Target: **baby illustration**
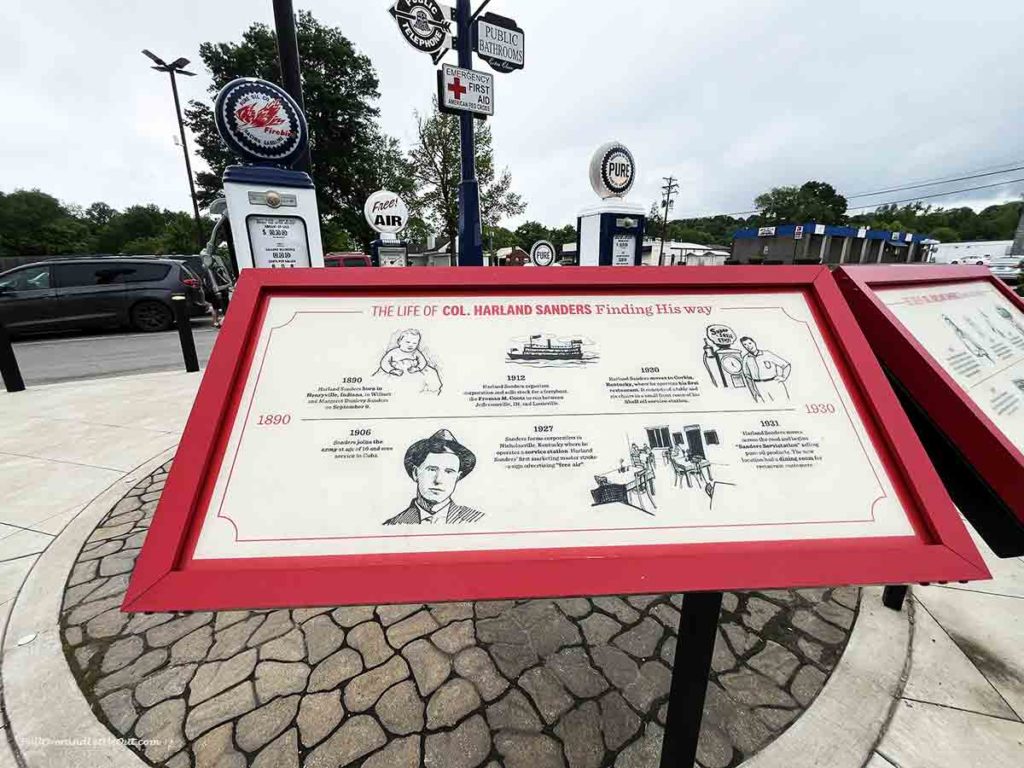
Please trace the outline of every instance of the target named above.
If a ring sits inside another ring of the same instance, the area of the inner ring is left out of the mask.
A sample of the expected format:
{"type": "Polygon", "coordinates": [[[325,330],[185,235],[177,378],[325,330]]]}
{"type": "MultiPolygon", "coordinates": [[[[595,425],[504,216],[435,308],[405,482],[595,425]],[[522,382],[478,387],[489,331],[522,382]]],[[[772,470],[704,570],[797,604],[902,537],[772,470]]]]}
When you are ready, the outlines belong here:
{"type": "Polygon", "coordinates": [[[380,370],[390,375],[401,376],[406,373],[417,373],[425,370],[428,365],[426,358],[419,350],[421,334],[412,328],[402,332],[398,337],[396,346],[388,350],[380,360],[380,370]]]}

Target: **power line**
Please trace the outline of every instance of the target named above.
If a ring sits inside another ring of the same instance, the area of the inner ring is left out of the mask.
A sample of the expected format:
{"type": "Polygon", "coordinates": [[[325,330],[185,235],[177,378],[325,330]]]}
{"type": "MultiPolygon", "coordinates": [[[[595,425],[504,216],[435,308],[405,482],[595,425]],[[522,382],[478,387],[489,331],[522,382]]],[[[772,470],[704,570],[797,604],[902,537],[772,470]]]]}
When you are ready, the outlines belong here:
{"type": "Polygon", "coordinates": [[[977,186],[946,192],[916,197],[903,200],[890,201],[882,203],[876,203],[864,206],[858,206],[847,210],[860,210],[870,208],[876,208],[885,205],[892,205],[912,202],[939,197],[953,195],[973,191],[997,187],[1017,183],[1024,182],[1024,177],[1021,178],[1006,180],[990,184],[977,186]]]}
{"type": "MultiPolygon", "coordinates": [[[[990,184],[971,187],[915,197],[901,200],[878,202],[866,205],[848,208],[848,210],[860,210],[890,205],[907,203],[922,200],[954,195],[967,192],[997,187],[1020,182],[1024,182],[1023,178],[1005,180],[990,184]]],[[[761,212],[759,209],[721,214],[713,214],[701,216],[692,216],[687,218],[713,218],[719,216],[736,217],[753,215],[761,212]]],[[[1012,168],[1001,171],[964,177],[963,180],[1002,173],[1009,172],[1013,170],[1024,170],[1024,165],[1019,168],[1012,168]]],[[[889,191],[898,191],[904,189],[912,189],[921,186],[930,186],[934,184],[923,184],[905,187],[895,188],[889,191]]],[[[868,196],[868,192],[857,196],[848,196],[849,198],[856,197],[868,196]]]]}
{"type": "Polygon", "coordinates": [[[847,199],[866,197],[900,191],[939,185],[946,183],[951,183],[1007,173],[1015,171],[1024,170],[1024,165],[1000,169],[999,170],[963,176],[913,184],[904,186],[896,187],[870,192],[846,195],[847,199]]]}

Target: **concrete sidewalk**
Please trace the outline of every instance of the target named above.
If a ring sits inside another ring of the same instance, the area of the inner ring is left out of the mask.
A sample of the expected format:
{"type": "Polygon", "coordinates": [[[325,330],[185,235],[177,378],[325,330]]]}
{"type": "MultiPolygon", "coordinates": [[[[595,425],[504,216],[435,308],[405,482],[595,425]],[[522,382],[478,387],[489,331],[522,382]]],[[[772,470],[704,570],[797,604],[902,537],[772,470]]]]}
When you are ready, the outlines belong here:
{"type": "MultiPolygon", "coordinates": [[[[24,578],[39,557],[66,525],[94,499],[138,467],[177,444],[201,380],[201,374],[168,372],[31,387],[17,394],[0,392],[0,595],[0,627],[4,628],[24,578]]],[[[0,766],[14,765],[5,739],[0,746],[0,766]]]]}
{"type": "MultiPolygon", "coordinates": [[[[813,765],[918,768],[978,766],[1001,768],[1024,763],[1024,559],[998,560],[979,542],[995,578],[993,582],[945,587],[917,587],[901,615],[879,607],[879,590],[865,590],[855,628],[844,655],[821,694],[786,732],[745,764],[751,767],[794,768],[813,765]]],[[[138,478],[144,466],[176,444],[200,380],[199,375],[173,372],[36,387],[15,395],[0,395],[0,625],[17,605],[10,629],[4,627],[3,681],[18,712],[3,711],[15,725],[56,715],[58,728],[69,735],[110,733],[90,712],[79,690],[60,648],[57,624],[62,589],[82,539],[138,478]],[[33,634],[58,639],[48,660],[19,653],[43,653],[33,634]],[[39,661],[36,689],[24,696],[25,684],[35,681],[25,663],[32,657],[39,661]],[[31,569],[24,593],[18,593],[31,569]]],[[[58,752],[23,742],[18,749],[27,766],[97,765],[101,752],[58,752]]],[[[110,766],[144,764],[126,748],[114,743],[101,761],[110,766]]],[[[7,744],[19,734],[8,732],[0,748],[0,767],[18,765],[7,744]]]]}

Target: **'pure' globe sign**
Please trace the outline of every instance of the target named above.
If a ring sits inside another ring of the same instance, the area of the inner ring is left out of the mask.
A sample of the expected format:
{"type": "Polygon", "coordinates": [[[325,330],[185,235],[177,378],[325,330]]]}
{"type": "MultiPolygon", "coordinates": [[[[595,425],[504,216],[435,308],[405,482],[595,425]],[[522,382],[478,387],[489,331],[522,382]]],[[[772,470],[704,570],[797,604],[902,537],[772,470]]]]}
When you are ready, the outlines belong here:
{"type": "Polygon", "coordinates": [[[633,186],[636,174],[636,168],[633,156],[629,149],[619,142],[610,142],[600,146],[593,156],[590,165],[590,181],[595,192],[603,199],[614,197],[624,197],[633,186]]]}

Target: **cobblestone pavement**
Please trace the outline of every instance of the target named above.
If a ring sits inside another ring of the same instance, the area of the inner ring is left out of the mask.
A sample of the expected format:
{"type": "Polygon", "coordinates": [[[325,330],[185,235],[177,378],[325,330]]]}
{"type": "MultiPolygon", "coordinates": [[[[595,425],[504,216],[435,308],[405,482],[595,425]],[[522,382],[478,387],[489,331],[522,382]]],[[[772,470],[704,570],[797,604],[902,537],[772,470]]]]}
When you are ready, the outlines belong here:
{"type": "MultiPolygon", "coordinates": [[[[96,714],[118,735],[152,742],[137,748],[149,762],[174,768],[409,767],[483,768],[638,768],[657,765],[681,601],[679,594],[493,602],[127,615],[118,610],[166,477],[167,465],[142,482],[117,504],[87,541],[67,582],[61,628],[67,658],[96,714]]],[[[843,650],[858,607],[858,589],[838,588],[725,595],[698,758],[704,768],[736,766],[780,734],[816,696],[843,650]]]]}

